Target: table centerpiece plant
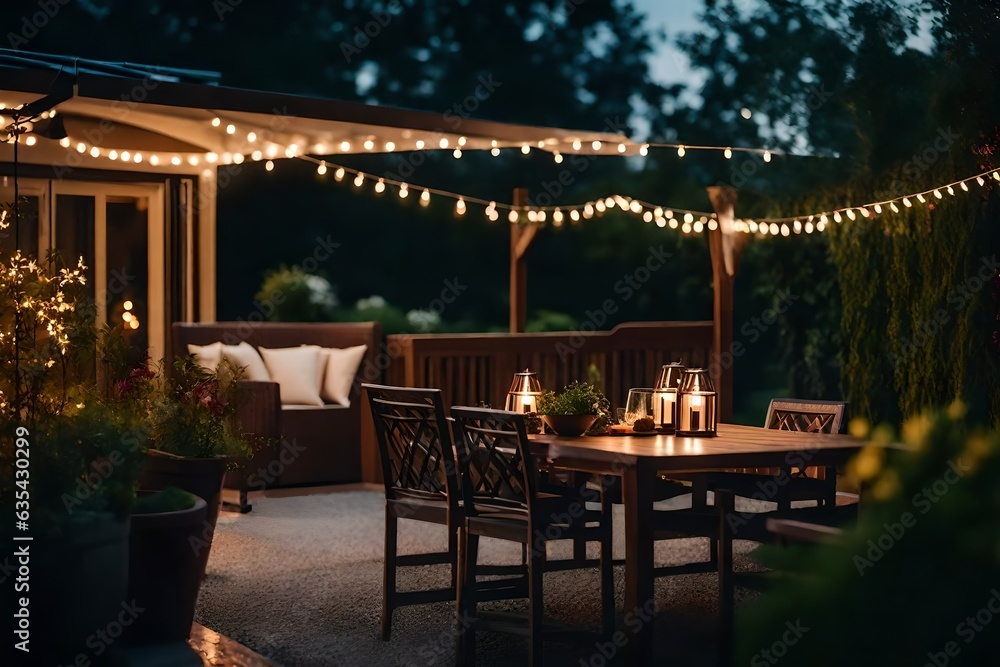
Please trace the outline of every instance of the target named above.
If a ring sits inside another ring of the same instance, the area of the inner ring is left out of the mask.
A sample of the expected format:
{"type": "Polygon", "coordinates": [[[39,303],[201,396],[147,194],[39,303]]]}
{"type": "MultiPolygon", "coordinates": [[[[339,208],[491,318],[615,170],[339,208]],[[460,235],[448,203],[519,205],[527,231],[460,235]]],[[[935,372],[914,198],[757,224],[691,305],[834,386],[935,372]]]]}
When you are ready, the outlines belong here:
{"type": "Polygon", "coordinates": [[[538,399],[538,413],[543,423],[558,435],[579,436],[585,433],[595,434],[604,432],[610,422],[610,403],[601,391],[595,386],[587,382],[573,382],[563,388],[562,392],[547,391],[538,399]]]}

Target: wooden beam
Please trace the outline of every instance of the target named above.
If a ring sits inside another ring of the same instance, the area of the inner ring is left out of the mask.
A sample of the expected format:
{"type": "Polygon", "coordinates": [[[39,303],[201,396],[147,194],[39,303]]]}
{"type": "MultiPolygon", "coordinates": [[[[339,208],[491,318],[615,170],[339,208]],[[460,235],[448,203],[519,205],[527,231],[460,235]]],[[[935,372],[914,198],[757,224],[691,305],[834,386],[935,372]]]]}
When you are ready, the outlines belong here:
{"type": "MultiPolygon", "coordinates": [[[[733,293],[736,268],[732,239],[727,239],[721,224],[715,229],[708,232],[713,278],[713,311],[714,329],[711,361],[709,365],[719,396],[720,421],[729,422],[733,417],[733,367],[735,360],[733,353],[734,303],[733,293]],[[726,259],[726,252],[730,253],[729,270],[726,259]]],[[[731,222],[737,197],[736,190],[724,187],[712,187],[707,190],[720,223],[724,220],[731,222]]]]}
{"type": "MultiPolygon", "coordinates": [[[[510,250],[510,288],[509,292],[510,310],[510,333],[521,333],[525,331],[526,317],[527,287],[527,266],[525,258],[526,252],[537,232],[537,227],[533,225],[526,225],[522,223],[511,223],[510,250]]],[[[513,206],[526,206],[528,202],[528,190],[523,188],[516,188],[513,193],[513,206]]]]}

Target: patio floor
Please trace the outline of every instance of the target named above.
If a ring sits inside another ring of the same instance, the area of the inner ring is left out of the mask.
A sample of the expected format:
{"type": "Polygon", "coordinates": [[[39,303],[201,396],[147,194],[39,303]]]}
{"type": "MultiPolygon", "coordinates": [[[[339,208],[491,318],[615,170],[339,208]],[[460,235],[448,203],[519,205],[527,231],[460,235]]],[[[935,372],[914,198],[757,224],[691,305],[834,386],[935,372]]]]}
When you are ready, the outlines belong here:
{"type": "Polygon", "coordinates": [[[135,647],[125,650],[131,664],[146,667],[278,667],[277,663],[267,659],[238,643],[197,623],[194,623],[189,641],[142,647],[135,647]]]}

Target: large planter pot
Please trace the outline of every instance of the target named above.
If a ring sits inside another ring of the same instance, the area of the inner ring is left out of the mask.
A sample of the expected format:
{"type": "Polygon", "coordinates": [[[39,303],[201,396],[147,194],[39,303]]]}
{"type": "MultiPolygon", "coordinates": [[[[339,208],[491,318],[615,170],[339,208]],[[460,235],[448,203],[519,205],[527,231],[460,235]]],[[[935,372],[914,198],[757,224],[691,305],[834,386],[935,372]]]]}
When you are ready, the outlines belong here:
{"type": "MultiPolygon", "coordinates": [[[[207,513],[207,502],[197,497],[194,507],[176,511],[132,515],[129,543],[130,556],[128,586],[130,598],[145,611],[128,630],[127,637],[130,644],[159,643],[187,639],[191,629],[199,590],[206,564],[199,548],[207,513]]],[[[140,495],[154,493],[140,490],[140,495]]]]}
{"type": "Polygon", "coordinates": [[[8,633],[0,660],[4,664],[61,665],[125,665],[120,638],[124,629],[140,614],[127,596],[128,550],[129,524],[127,518],[115,518],[111,514],[81,513],[64,521],[59,536],[36,535],[31,542],[5,543],[3,553],[16,568],[8,577],[0,606],[5,619],[14,619],[19,598],[26,597],[29,602],[27,619],[8,622],[8,633]],[[26,623],[30,633],[29,654],[11,648],[20,639],[9,632],[26,623]],[[28,561],[24,572],[18,572],[20,558],[17,554],[20,549],[28,549],[28,561]],[[20,583],[30,588],[15,589],[18,575],[27,578],[20,583]],[[13,661],[3,660],[6,655],[12,655],[13,661]]]}
{"type": "Polygon", "coordinates": [[[597,415],[540,415],[542,420],[556,435],[574,437],[583,435],[593,424],[597,419],[597,415]]]}
{"type": "Polygon", "coordinates": [[[212,541],[221,503],[222,486],[227,466],[227,459],[223,457],[203,458],[174,456],[157,450],[149,450],[140,477],[140,488],[148,490],[161,490],[172,486],[193,494],[205,500],[207,506],[197,549],[200,558],[199,569],[204,572],[209,558],[212,541]]]}
{"type": "Polygon", "coordinates": [[[216,524],[220,507],[223,483],[229,459],[225,457],[199,458],[195,457],[180,457],[152,449],[147,452],[147,456],[140,477],[140,488],[147,490],[161,490],[172,486],[193,494],[205,500],[207,507],[206,519],[213,531],[216,524]]]}

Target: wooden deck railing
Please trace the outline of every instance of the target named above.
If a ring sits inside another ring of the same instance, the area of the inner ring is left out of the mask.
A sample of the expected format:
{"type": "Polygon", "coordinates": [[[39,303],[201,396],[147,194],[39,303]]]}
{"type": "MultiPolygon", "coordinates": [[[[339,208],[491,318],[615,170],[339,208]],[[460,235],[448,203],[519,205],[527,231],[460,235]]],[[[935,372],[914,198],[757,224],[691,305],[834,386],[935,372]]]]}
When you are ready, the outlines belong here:
{"type": "Polygon", "coordinates": [[[580,332],[392,335],[387,337],[387,347],[398,351],[385,373],[388,384],[435,387],[443,390],[446,404],[476,405],[480,400],[502,409],[514,373],[527,368],[537,372],[542,388],[557,390],[574,380],[587,380],[589,366],[594,365],[600,373],[601,387],[614,407],[623,407],[629,387],[652,386],[663,364],[680,360],[690,367],[708,364],[714,327],[711,322],[652,322],[622,324],[607,332],[580,332]]]}

